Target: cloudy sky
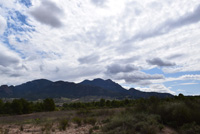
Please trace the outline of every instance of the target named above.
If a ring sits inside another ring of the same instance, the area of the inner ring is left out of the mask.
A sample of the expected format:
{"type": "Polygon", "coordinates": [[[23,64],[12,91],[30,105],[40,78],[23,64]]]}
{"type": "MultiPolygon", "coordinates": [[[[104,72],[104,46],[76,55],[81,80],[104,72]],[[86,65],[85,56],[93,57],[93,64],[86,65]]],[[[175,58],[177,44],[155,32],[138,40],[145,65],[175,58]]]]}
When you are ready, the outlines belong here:
{"type": "Polygon", "coordinates": [[[0,84],[17,85],[30,80],[42,78],[49,79],[53,81],[59,80],[79,82],[85,79],[92,79],[96,78],[111,79],[116,82],[127,88],[133,87],[143,91],[148,91],[167,92],[175,94],[183,93],[185,95],[200,95],[200,0],[133,0],[0,0],[0,84]]]}

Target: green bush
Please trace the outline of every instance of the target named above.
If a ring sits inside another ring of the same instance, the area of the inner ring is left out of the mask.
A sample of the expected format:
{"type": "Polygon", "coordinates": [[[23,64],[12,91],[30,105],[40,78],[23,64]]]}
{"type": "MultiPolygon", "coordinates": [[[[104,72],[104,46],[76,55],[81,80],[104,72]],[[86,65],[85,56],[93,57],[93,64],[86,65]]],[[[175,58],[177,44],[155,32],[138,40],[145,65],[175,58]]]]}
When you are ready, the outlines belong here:
{"type": "Polygon", "coordinates": [[[82,122],[81,118],[77,117],[75,117],[71,120],[79,126],[81,126],[82,122]]]}
{"type": "Polygon", "coordinates": [[[97,119],[92,117],[88,117],[90,118],[86,118],[82,121],[86,124],[90,124],[94,126],[97,121],[97,119]]]}
{"type": "Polygon", "coordinates": [[[157,115],[145,114],[139,113],[141,114],[135,113],[131,113],[126,111],[124,112],[123,112],[114,116],[109,123],[105,124],[106,125],[102,128],[103,132],[107,133],[116,134],[114,133],[123,134],[141,133],[144,134],[152,134],[156,133],[160,131],[159,124],[160,126],[160,117],[157,115]]]}
{"type": "Polygon", "coordinates": [[[188,107],[182,102],[175,102],[171,103],[166,103],[162,105],[159,106],[158,114],[160,115],[164,123],[173,127],[177,127],[181,126],[186,123],[188,123],[192,121],[192,116],[194,116],[190,113],[192,113],[191,109],[188,108],[190,107],[188,107]]]}
{"type": "Polygon", "coordinates": [[[63,119],[59,121],[59,130],[66,130],[66,127],[70,125],[69,124],[67,119],[63,119]]]}
{"type": "Polygon", "coordinates": [[[181,127],[180,126],[179,133],[182,134],[200,134],[200,125],[197,125],[194,121],[193,123],[185,124],[181,127]]]}
{"type": "Polygon", "coordinates": [[[40,118],[37,118],[33,120],[36,125],[40,124],[42,121],[40,118]]]}

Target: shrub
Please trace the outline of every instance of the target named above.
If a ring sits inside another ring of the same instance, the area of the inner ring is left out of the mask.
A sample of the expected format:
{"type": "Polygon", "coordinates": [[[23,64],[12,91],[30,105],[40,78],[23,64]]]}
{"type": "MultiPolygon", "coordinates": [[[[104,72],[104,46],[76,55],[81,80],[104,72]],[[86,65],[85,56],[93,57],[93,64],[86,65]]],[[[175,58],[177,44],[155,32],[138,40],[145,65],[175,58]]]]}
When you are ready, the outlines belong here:
{"type": "Polygon", "coordinates": [[[90,128],[89,130],[89,134],[92,134],[93,132],[93,128],[90,128]]]}
{"type": "Polygon", "coordinates": [[[126,111],[125,111],[113,117],[109,123],[105,124],[105,126],[101,129],[105,132],[108,133],[112,133],[125,134],[123,133],[129,134],[136,133],[149,134],[153,134],[159,132],[159,125],[160,117],[156,115],[146,114],[141,114],[143,113],[137,114],[130,113],[126,111]]]}
{"type": "Polygon", "coordinates": [[[83,120],[85,124],[88,124],[95,125],[96,121],[97,122],[96,118],[93,118],[89,117],[91,118],[86,118],[83,120]]]}
{"type": "Polygon", "coordinates": [[[179,133],[182,134],[199,134],[200,132],[200,126],[198,125],[194,122],[192,123],[184,124],[184,125],[180,127],[179,133]]]}
{"type": "Polygon", "coordinates": [[[183,125],[183,124],[191,122],[192,120],[191,110],[183,103],[181,102],[176,102],[172,103],[166,103],[160,106],[159,107],[158,113],[161,117],[164,123],[173,127],[178,127],[183,125]]]}
{"type": "Polygon", "coordinates": [[[20,127],[20,131],[23,131],[24,129],[22,124],[20,127]]]}
{"type": "Polygon", "coordinates": [[[66,130],[66,127],[70,125],[69,124],[67,119],[63,119],[59,121],[59,130],[66,130]]]}
{"type": "Polygon", "coordinates": [[[37,125],[41,123],[42,122],[40,118],[36,118],[35,120],[34,118],[34,123],[37,125]]]}
{"type": "Polygon", "coordinates": [[[53,125],[53,123],[48,123],[44,124],[44,125],[41,129],[42,132],[46,131],[46,134],[50,133],[50,131],[53,125]]]}
{"type": "Polygon", "coordinates": [[[82,121],[81,118],[77,117],[75,117],[71,120],[79,126],[81,126],[82,121]]]}
{"type": "Polygon", "coordinates": [[[108,118],[101,121],[103,124],[110,122],[110,118],[108,118]]]}
{"type": "Polygon", "coordinates": [[[95,126],[94,125],[93,130],[99,130],[99,126],[95,126]]]}

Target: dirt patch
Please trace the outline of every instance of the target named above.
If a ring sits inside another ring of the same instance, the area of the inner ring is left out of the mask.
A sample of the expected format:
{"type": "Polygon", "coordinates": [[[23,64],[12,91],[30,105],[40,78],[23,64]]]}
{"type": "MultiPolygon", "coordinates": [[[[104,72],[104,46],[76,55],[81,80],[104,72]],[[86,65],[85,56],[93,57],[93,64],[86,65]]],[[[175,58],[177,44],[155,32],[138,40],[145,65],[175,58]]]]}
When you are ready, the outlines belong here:
{"type": "Polygon", "coordinates": [[[10,134],[40,134],[44,133],[55,134],[88,134],[90,129],[93,127],[90,125],[83,125],[79,127],[75,124],[74,125],[73,123],[68,126],[70,127],[67,127],[65,131],[63,131],[59,130],[58,126],[57,125],[53,125],[50,129],[45,129],[44,126],[37,126],[28,124],[22,125],[24,126],[20,125],[0,125],[0,134],[2,133],[3,134],[5,133],[10,134]]]}
{"type": "Polygon", "coordinates": [[[173,129],[168,127],[164,127],[161,132],[160,134],[179,134],[173,129]]]}

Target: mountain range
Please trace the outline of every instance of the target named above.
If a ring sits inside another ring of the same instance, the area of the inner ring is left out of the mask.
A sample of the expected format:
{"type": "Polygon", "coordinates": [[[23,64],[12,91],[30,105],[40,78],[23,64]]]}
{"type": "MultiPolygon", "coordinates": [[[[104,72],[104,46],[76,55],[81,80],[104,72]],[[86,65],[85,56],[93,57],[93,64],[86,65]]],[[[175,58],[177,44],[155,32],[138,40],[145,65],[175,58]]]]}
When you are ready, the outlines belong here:
{"type": "Polygon", "coordinates": [[[92,80],[85,80],[79,83],[60,81],[53,82],[49,80],[44,79],[40,79],[27,82],[20,85],[15,86],[11,86],[5,85],[0,86],[0,98],[23,98],[31,100],[41,99],[48,98],[58,98],[62,97],[71,98],[78,98],[90,96],[105,97],[109,97],[114,99],[123,98],[129,98],[133,99],[142,98],[147,98],[151,96],[156,96],[162,98],[166,97],[170,97],[174,96],[168,93],[147,92],[143,92],[132,88],[128,90],[124,88],[120,85],[116,83],[109,79],[108,80],[104,80],[99,78],[92,80]]]}

